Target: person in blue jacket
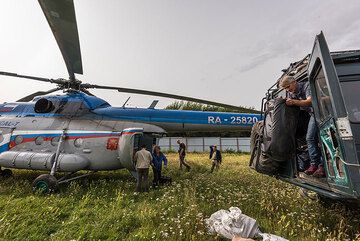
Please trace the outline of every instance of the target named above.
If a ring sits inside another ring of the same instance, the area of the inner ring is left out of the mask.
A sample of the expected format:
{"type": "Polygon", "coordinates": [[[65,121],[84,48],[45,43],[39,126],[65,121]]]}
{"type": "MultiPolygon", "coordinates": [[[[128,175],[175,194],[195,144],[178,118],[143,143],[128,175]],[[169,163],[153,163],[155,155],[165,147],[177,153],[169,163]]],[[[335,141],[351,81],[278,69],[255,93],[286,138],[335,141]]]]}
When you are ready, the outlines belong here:
{"type": "Polygon", "coordinates": [[[165,155],[160,151],[160,147],[159,146],[155,146],[153,152],[153,157],[152,164],[154,176],[153,183],[154,186],[158,186],[161,178],[162,164],[164,163],[165,168],[167,165],[167,159],[165,155]]]}

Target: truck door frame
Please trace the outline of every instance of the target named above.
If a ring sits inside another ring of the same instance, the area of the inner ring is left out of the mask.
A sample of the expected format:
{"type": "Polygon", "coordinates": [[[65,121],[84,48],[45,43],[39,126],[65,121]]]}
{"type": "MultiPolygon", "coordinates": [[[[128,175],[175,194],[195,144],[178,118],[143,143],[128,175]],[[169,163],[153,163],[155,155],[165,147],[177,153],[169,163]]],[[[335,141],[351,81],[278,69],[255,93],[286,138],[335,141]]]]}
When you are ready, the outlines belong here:
{"type": "MultiPolygon", "coordinates": [[[[349,194],[353,194],[348,170],[345,164],[339,168],[335,163],[334,159],[337,158],[334,151],[334,146],[338,152],[341,152],[340,155],[343,160],[356,158],[352,153],[348,151],[354,144],[352,134],[347,134],[340,131],[348,122],[348,117],[338,77],[333,60],[331,56],[323,33],[321,32],[316,38],[309,63],[308,70],[309,82],[312,94],[312,99],[315,117],[317,123],[319,128],[320,136],[321,148],[324,160],[324,166],[327,173],[327,180],[332,189],[338,190],[349,194]],[[318,98],[323,94],[319,93],[319,88],[316,87],[318,79],[319,73],[323,73],[328,91],[326,98],[331,102],[329,113],[325,119],[323,115],[325,110],[321,109],[324,101],[318,98]]],[[[341,165],[345,163],[340,160],[341,165]]]]}

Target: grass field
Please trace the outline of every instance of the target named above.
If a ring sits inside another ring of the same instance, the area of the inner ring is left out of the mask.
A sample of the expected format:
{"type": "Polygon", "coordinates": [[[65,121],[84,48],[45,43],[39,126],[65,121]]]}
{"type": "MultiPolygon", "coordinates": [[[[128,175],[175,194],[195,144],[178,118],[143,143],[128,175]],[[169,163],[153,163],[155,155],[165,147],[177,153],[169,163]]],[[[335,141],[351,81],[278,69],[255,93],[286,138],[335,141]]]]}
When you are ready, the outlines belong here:
{"type": "Polygon", "coordinates": [[[247,215],[256,219],[264,232],[276,234],[292,240],[355,240],[360,238],[360,214],[345,209],[341,206],[324,208],[317,202],[302,197],[297,188],[272,178],[258,174],[248,168],[249,155],[225,154],[223,164],[219,172],[213,174],[209,173],[210,165],[207,154],[190,154],[186,157],[192,167],[191,172],[179,171],[176,154],[167,154],[170,162],[165,174],[173,177],[173,184],[142,194],[134,194],[135,183],[129,173],[125,170],[113,172],[102,172],[85,179],[74,181],[62,187],[59,193],[51,195],[36,195],[31,192],[31,183],[39,173],[27,171],[14,170],[14,177],[0,182],[0,240],[7,240],[197,240],[225,240],[215,235],[208,234],[203,220],[217,210],[237,206],[247,215]]]}

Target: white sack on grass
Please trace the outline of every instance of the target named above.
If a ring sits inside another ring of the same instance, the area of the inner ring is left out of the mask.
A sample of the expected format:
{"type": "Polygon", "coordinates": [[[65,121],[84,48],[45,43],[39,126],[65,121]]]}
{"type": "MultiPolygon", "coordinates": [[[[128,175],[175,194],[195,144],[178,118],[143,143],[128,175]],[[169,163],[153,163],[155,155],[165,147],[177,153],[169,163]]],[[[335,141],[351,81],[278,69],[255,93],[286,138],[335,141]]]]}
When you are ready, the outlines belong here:
{"type": "Polygon", "coordinates": [[[210,233],[217,233],[229,239],[239,236],[243,238],[248,238],[263,237],[263,241],[289,241],[287,240],[272,234],[261,233],[258,227],[256,220],[242,213],[240,209],[236,207],[230,207],[229,211],[225,210],[220,210],[214,213],[207,219],[205,221],[208,227],[210,233]]]}
{"type": "Polygon", "coordinates": [[[258,226],[255,219],[253,219],[241,213],[240,209],[236,207],[230,207],[229,211],[225,210],[220,210],[211,215],[210,219],[206,219],[206,223],[209,229],[209,232],[214,233],[218,233],[227,238],[231,239],[235,236],[240,236],[244,238],[252,238],[256,236],[259,232],[258,226]]]}

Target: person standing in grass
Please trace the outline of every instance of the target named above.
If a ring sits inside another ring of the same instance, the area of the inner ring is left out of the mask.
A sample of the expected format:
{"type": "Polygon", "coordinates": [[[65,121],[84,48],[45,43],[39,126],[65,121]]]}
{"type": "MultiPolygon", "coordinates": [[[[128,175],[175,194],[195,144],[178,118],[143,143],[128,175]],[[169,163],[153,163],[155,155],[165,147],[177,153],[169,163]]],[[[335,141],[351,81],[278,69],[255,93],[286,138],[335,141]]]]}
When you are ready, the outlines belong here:
{"type": "Polygon", "coordinates": [[[142,191],[148,192],[149,187],[148,178],[149,168],[152,161],[152,154],[148,151],[146,150],[146,146],[144,143],[141,147],[141,150],[137,151],[134,156],[134,160],[136,164],[136,168],[138,175],[136,190],[136,192],[144,192],[142,191]]]}
{"type": "Polygon", "coordinates": [[[184,165],[186,167],[187,171],[190,171],[191,167],[185,162],[186,151],[186,147],[184,143],[179,140],[177,140],[178,145],[179,143],[179,148],[178,152],[179,154],[180,170],[182,170],[182,166],[184,165]]]}
{"type": "Polygon", "coordinates": [[[160,151],[160,147],[156,145],[155,147],[154,145],[153,157],[152,161],[153,173],[154,173],[153,186],[158,186],[161,178],[162,167],[162,163],[164,163],[165,168],[167,165],[167,159],[165,155],[160,151]]]}
{"type": "Polygon", "coordinates": [[[213,171],[215,167],[216,172],[217,170],[218,172],[221,162],[222,162],[222,158],[221,153],[218,149],[217,151],[217,147],[215,144],[214,146],[210,146],[210,157],[209,157],[212,162],[211,174],[213,171]]]}

